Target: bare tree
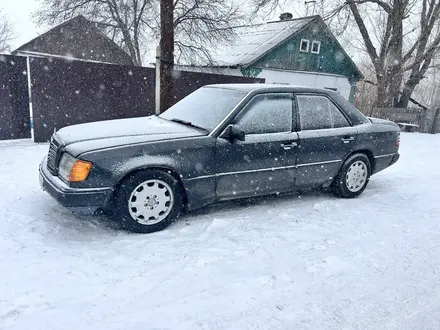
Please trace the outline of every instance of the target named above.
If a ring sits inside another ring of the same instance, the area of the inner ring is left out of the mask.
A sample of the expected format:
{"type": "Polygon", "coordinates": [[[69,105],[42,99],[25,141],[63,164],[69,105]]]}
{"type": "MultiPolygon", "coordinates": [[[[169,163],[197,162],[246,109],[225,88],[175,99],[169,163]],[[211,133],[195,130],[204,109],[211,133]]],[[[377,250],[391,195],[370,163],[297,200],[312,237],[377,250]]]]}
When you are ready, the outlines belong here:
{"type": "Polygon", "coordinates": [[[182,61],[186,63],[190,62],[194,63],[195,58],[205,63],[212,63],[212,59],[210,49],[216,47],[219,43],[232,40],[235,36],[234,27],[243,24],[247,20],[239,5],[233,5],[233,3],[226,0],[174,0],[174,20],[175,34],[176,56],[177,62],[182,61]]]}
{"type": "Polygon", "coordinates": [[[355,104],[364,114],[369,116],[373,115],[373,111],[375,106],[374,101],[377,97],[377,90],[376,85],[369,83],[375,79],[375,73],[374,68],[370,61],[366,60],[360,61],[359,67],[362,71],[364,73],[365,79],[357,83],[356,88],[355,100],[355,104]]]}
{"type": "Polygon", "coordinates": [[[142,65],[141,41],[144,36],[144,28],[149,19],[148,15],[149,11],[154,4],[154,0],[41,0],[43,8],[36,13],[37,22],[52,25],[64,21],[80,14],[99,23],[104,30],[127,51],[136,65],[142,65]]]}
{"type": "Polygon", "coordinates": [[[0,53],[8,52],[10,50],[9,43],[13,38],[12,28],[7,19],[0,11],[0,53]]]}
{"type": "Polygon", "coordinates": [[[160,59],[159,63],[160,77],[160,112],[162,112],[169,108],[172,104],[171,96],[173,89],[173,84],[174,80],[172,75],[174,64],[174,5],[173,0],[161,0],[160,7],[160,18],[161,22],[160,27],[161,31],[160,46],[160,59]]]}
{"type": "Polygon", "coordinates": [[[439,25],[440,19],[440,1],[433,1],[423,0],[422,9],[420,13],[420,20],[419,35],[403,56],[404,69],[409,72],[409,77],[404,83],[402,93],[397,106],[406,107],[409,99],[414,91],[415,88],[425,76],[440,48],[440,29],[439,25]]]}
{"type": "MultiPolygon", "coordinates": [[[[93,21],[100,23],[100,27],[115,41],[121,45],[130,55],[136,65],[141,65],[145,52],[154,50],[161,35],[160,10],[161,0],[40,0],[43,8],[36,13],[37,22],[41,24],[55,24],[66,20],[80,14],[93,21]]],[[[233,37],[233,26],[242,23],[244,16],[240,10],[238,5],[234,5],[227,0],[173,0],[171,9],[173,13],[173,24],[175,36],[176,57],[178,61],[199,58],[210,59],[209,47],[221,40],[233,37]]]]}
{"type": "Polygon", "coordinates": [[[173,78],[172,73],[175,60],[175,48],[177,48],[177,63],[182,60],[186,63],[193,63],[197,60],[203,62],[212,62],[211,54],[208,48],[226,40],[233,38],[234,34],[233,25],[238,23],[243,19],[239,9],[223,0],[160,0],[160,62],[160,112],[165,110],[173,103],[169,96],[173,89],[173,78]]]}
{"type": "MultiPolygon", "coordinates": [[[[424,77],[440,47],[440,0],[322,0],[325,9],[324,18],[330,20],[335,18],[345,21],[347,26],[349,21],[354,21],[362,38],[364,48],[368,55],[370,60],[374,67],[377,86],[377,99],[376,106],[381,107],[389,106],[402,107],[407,107],[412,94],[415,88],[424,77]],[[372,16],[384,23],[377,25],[368,22],[372,16]]],[[[280,5],[294,2],[291,0],[256,0],[256,10],[267,7],[274,8],[280,5]]]]}

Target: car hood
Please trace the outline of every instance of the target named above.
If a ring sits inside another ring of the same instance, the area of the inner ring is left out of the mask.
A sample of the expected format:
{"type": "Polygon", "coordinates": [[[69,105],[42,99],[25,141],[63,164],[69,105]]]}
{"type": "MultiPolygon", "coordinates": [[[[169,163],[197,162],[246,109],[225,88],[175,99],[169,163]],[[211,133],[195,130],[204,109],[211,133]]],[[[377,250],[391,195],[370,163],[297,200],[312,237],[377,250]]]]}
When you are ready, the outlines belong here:
{"type": "Polygon", "coordinates": [[[68,152],[75,156],[85,152],[101,149],[131,144],[187,137],[193,137],[207,135],[205,131],[181,124],[169,121],[156,116],[144,117],[104,121],[69,126],[61,129],[57,132],[55,138],[64,144],[68,152]]]}

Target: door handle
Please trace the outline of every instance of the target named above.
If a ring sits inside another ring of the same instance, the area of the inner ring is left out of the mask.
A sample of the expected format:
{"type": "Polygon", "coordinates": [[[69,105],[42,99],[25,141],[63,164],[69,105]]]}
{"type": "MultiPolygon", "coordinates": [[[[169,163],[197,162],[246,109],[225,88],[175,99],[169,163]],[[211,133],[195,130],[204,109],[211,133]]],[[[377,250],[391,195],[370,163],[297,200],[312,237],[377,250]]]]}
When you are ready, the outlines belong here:
{"type": "Polygon", "coordinates": [[[346,144],[352,142],[350,141],[354,141],[354,137],[350,136],[345,136],[347,137],[344,137],[341,139],[343,143],[344,143],[346,144]]]}
{"type": "Polygon", "coordinates": [[[293,148],[298,146],[298,143],[296,142],[293,142],[289,143],[281,144],[281,147],[285,150],[291,150],[293,148]]]}

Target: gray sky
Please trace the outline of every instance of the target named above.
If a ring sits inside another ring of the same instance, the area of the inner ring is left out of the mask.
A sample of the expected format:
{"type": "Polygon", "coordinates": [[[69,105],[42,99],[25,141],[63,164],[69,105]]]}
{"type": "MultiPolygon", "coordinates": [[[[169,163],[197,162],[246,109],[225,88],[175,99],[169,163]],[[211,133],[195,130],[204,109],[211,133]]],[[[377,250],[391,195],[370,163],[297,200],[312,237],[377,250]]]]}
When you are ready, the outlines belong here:
{"type": "Polygon", "coordinates": [[[45,30],[38,27],[32,22],[31,15],[38,7],[38,3],[37,0],[0,0],[0,7],[2,11],[9,19],[10,23],[11,23],[16,37],[11,43],[11,48],[14,49],[30,40],[38,35],[38,31],[41,34],[45,30]]]}

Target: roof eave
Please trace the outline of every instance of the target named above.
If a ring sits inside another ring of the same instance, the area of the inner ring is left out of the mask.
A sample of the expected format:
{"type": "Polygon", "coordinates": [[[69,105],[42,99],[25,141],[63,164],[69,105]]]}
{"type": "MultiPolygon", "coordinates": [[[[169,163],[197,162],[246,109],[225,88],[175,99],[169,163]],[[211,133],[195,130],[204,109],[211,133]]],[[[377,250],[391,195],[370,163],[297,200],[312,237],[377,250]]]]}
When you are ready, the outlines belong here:
{"type": "Polygon", "coordinates": [[[340,43],[339,41],[327,25],[324,21],[320,16],[318,16],[319,20],[324,24],[328,31],[337,43],[340,48],[345,56],[349,61],[355,69],[357,74],[359,78],[357,81],[363,80],[365,78],[363,74],[351,58],[347,53],[340,43]]]}

